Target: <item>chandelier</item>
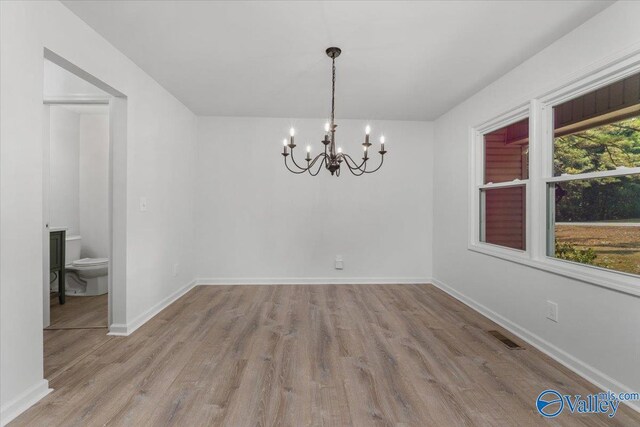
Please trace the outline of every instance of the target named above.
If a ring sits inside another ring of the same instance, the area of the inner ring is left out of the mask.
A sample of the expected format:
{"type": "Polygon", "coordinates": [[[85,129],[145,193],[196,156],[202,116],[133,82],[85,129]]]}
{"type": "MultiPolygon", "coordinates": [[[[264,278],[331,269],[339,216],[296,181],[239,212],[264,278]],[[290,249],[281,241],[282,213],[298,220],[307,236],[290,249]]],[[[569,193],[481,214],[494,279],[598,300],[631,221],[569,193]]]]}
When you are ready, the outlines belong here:
{"type": "Polygon", "coordinates": [[[353,175],[358,176],[375,172],[380,169],[384,161],[385,149],[385,136],[380,136],[380,163],[375,169],[367,170],[369,155],[369,148],[372,144],[369,141],[371,127],[366,125],[363,147],[363,156],[361,162],[357,162],[349,155],[343,152],[341,147],[336,148],[335,136],[337,125],[335,121],[335,89],[336,73],[335,60],[341,53],[341,49],[334,47],[326,48],[326,53],[332,60],[332,90],[331,113],[330,122],[325,123],[325,138],[321,141],[324,146],[324,151],[312,158],[311,154],[311,145],[306,146],[306,165],[300,166],[294,158],[294,149],[296,145],[294,141],[295,130],[291,127],[289,141],[283,140],[283,155],[286,168],[291,172],[297,174],[302,174],[306,172],[313,176],[317,176],[323,166],[333,175],[340,176],[341,168],[344,164],[353,175]],[[290,155],[293,169],[287,161],[290,155]]]}

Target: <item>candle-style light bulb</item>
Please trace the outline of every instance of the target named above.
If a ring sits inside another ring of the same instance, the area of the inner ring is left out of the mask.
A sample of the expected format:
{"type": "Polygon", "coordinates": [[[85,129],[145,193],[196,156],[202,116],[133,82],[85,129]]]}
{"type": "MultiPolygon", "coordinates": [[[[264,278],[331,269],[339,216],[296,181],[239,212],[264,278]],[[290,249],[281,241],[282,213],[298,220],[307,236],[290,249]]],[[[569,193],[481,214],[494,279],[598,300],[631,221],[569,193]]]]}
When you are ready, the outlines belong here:
{"type": "Polygon", "coordinates": [[[365,129],[366,136],[367,135],[369,135],[371,130],[370,126],[368,124],[365,129]]]}
{"type": "Polygon", "coordinates": [[[326,122],[324,128],[325,132],[327,132],[327,134],[330,130],[330,123],[328,122],[326,122]]]}
{"type": "Polygon", "coordinates": [[[343,148],[339,147],[338,146],[337,151],[340,155],[342,153],[342,149],[343,148]]]}
{"type": "Polygon", "coordinates": [[[380,138],[380,143],[383,144],[385,143],[385,138],[383,134],[380,138]]]}
{"type": "Polygon", "coordinates": [[[286,148],[287,142],[286,137],[284,140],[283,138],[283,144],[286,148]]]}
{"type": "Polygon", "coordinates": [[[309,145],[308,144],[306,149],[308,154],[309,153],[311,152],[311,146],[309,145]]]}
{"type": "Polygon", "coordinates": [[[286,156],[288,155],[287,146],[287,138],[283,139],[283,155],[286,156]]]}
{"type": "Polygon", "coordinates": [[[380,138],[380,144],[381,144],[380,148],[380,152],[383,156],[386,151],[385,150],[385,138],[383,134],[380,138]]]}
{"type": "Polygon", "coordinates": [[[293,149],[295,145],[294,142],[294,137],[295,131],[293,127],[291,127],[290,130],[290,142],[289,144],[292,149],[293,149]]]}

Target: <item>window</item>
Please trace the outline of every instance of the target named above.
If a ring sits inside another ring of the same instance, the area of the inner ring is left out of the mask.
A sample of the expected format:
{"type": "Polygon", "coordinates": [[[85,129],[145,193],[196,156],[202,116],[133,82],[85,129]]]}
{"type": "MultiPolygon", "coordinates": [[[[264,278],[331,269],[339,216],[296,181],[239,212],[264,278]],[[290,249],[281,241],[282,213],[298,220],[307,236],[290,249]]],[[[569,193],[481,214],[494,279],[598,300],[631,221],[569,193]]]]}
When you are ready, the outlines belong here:
{"type": "Polygon", "coordinates": [[[554,212],[552,219],[554,224],[549,236],[554,244],[550,255],[562,259],[633,274],[640,275],[640,174],[613,177],[566,181],[550,184],[550,193],[553,197],[549,204],[554,212]]]}
{"type": "Polygon", "coordinates": [[[563,86],[471,129],[470,148],[469,249],[572,278],[640,296],[640,53],[632,60],[625,58],[614,64],[594,64],[592,72],[582,79],[569,81],[563,86]]]}
{"type": "Polygon", "coordinates": [[[484,156],[483,185],[480,186],[480,241],[504,247],[522,250],[526,250],[526,184],[529,173],[528,151],[529,147],[529,119],[524,119],[483,135],[484,156]]]}
{"type": "Polygon", "coordinates": [[[629,173],[640,166],[640,73],[568,101],[554,107],[553,174],[555,178],[548,185],[549,226],[547,240],[547,255],[557,258],[633,274],[640,275],[640,173],[629,173]]]}
{"type": "Polygon", "coordinates": [[[492,244],[521,250],[525,250],[525,235],[526,213],[525,199],[526,191],[523,185],[509,187],[491,188],[481,188],[482,221],[481,226],[481,241],[492,244]]]}

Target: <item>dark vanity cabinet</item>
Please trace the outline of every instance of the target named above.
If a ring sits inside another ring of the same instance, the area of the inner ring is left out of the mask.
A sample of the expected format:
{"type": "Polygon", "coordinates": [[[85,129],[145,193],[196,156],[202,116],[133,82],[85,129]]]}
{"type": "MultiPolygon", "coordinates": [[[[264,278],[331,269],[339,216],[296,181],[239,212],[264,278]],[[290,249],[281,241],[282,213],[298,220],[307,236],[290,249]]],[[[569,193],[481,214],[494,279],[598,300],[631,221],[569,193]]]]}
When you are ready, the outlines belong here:
{"type": "Polygon", "coordinates": [[[54,273],[58,280],[59,303],[64,305],[65,301],[65,254],[66,230],[50,231],[50,273],[54,273]]]}

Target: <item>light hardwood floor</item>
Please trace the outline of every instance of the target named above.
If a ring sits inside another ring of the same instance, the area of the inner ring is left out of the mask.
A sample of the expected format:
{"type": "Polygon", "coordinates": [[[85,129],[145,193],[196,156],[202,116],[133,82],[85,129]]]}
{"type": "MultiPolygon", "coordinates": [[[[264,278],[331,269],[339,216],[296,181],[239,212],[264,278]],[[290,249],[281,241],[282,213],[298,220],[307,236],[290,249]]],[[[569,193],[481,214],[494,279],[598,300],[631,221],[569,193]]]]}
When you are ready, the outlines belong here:
{"type": "Polygon", "coordinates": [[[15,420],[11,426],[42,426],[121,425],[138,426],[305,426],[309,425],[348,426],[402,425],[411,426],[621,425],[640,425],[640,414],[622,406],[613,420],[603,415],[561,415],[553,420],[544,420],[535,412],[535,397],[547,387],[574,394],[597,392],[596,388],[546,356],[502,331],[526,348],[513,351],[485,331],[500,327],[433,287],[422,285],[330,285],[318,286],[198,286],[128,337],[105,337],[73,365],[59,370],[49,384],[56,390],[15,420]]]}
{"type": "Polygon", "coordinates": [[[50,326],[46,329],[50,330],[57,329],[92,328],[106,328],[108,319],[108,294],[97,296],[72,296],[66,295],[66,304],[59,304],[57,294],[52,294],[50,301],[50,326]]]}
{"type": "Polygon", "coordinates": [[[50,326],[44,330],[44,377],[52,381],[62,372],[69,369],[83,358],[90,354],[93,350],[112,337],[107,337],[108,295],[84,297],[74,296],[66,296],[66,303],[62,305],[58,303],[57,294],[50,297],[50,326]]]}

